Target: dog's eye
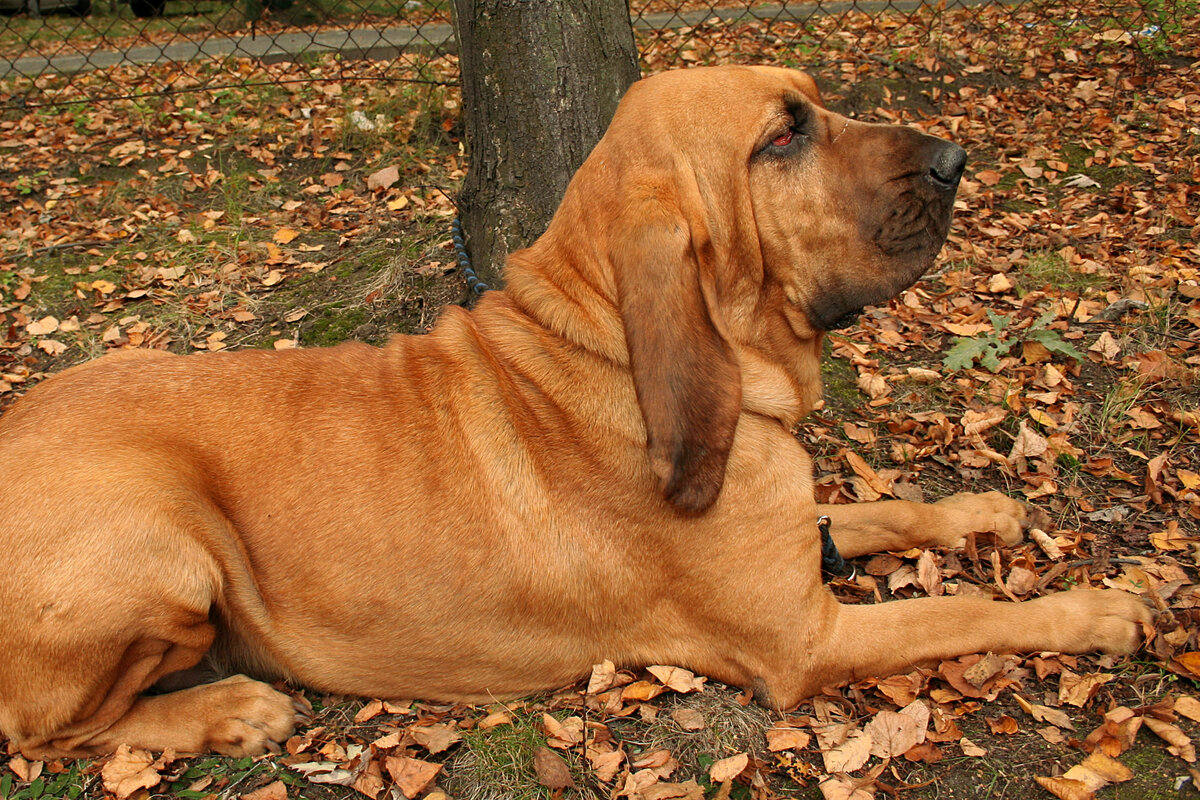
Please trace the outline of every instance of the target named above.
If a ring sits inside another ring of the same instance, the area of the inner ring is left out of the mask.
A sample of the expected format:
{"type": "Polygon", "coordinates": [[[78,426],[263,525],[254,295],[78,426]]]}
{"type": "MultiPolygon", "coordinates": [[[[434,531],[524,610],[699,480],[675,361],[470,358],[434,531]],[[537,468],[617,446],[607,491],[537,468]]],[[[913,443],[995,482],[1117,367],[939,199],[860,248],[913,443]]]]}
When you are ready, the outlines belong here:
{"type": "Polygon", "coordinates": [[[793,125],[769,141],[763,150],[764,154],[776,156],[788,154],[794,151],[802,144],[806,137],[805,132],[798,125],[793,125]]]}

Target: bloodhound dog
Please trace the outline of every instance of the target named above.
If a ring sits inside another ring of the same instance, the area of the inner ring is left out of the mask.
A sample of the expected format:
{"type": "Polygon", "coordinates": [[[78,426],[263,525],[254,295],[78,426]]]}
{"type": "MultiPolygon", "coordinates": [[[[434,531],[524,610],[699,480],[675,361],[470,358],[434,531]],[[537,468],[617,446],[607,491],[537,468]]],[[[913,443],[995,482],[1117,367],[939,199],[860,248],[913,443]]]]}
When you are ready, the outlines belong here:
{"type": "Polygon", "coordinates": [[[0,730],[28,757],[97,755],[119,746],[244,755],[278,748],[298,721],[293,699],[267,684],[281,679],[318,690],[375,697],[480,702],[564,686],[605,658],[627,667],[667,662],[755,691],[764,703],[786,709],[829,684],[977,651],[1131,652],[1148,613],[1134,596],[1118,591],[1069,591],[1018,604],[961,596],[841,606],[822,581],[818,516],[827,514],[842,554],[961,544],[971,531],[1019,540],[1027,508],[997,493],[956,495],[930,505],[899,501],[825,507],[814,503],[811,462],[791,430],[819,399],[822,335],[865,306],[891,299],[929,268],[946,235],[966,154],[960,147],[906,127],[860,123],[824,109],[811,77],[782,68],[720,67],[665,73],[633,85],[601,142],[578,172],[545,235],[506,262],[507,290],[487,293],[472,311],[450,307],[428,335],[396,337],[383,349],[353,343],[327,349],[204,354],[120,353],[68,370],[35,387],[0,422],[0,730]]]}

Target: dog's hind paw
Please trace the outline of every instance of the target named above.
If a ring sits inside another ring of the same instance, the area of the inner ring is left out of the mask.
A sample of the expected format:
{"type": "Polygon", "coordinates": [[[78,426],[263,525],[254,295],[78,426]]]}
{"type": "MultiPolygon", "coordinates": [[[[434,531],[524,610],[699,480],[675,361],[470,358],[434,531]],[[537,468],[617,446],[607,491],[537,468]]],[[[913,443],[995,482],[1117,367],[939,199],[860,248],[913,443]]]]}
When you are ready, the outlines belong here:
{"type": "Polygon", "coordinates": [[[219,711],[215,710],[210,718],[206,739],[206,749],[228,756],[239,757],[281,752],[282,744],[290,737],[296,726],[310,720],[310,714],[291,697],[273,689],[264,683],[239,675],[209,685],[214,688],[221,687],[219,711]]]}

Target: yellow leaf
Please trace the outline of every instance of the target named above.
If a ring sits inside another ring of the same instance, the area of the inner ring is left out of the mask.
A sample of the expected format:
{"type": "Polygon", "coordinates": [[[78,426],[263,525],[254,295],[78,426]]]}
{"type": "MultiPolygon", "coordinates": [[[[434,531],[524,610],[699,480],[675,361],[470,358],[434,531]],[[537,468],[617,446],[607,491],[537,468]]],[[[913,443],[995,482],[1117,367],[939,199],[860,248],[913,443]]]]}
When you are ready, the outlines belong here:
{"type": "Polygon", "coordinates": [[[273,237],[274,242],[278,244],[288,244],[299,236],[299,233],[293,229],[285,227],[277,230],[273,237]]]}

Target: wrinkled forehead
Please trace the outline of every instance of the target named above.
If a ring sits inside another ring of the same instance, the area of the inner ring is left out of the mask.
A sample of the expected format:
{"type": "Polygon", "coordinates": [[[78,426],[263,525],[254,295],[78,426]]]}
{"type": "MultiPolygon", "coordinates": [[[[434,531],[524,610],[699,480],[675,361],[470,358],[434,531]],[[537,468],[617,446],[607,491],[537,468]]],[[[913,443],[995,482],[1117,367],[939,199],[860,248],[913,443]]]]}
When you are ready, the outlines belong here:
{"type": "Polygon", "coordinates": [[[661,73],[634,83],[622,101],[610,129],[619,135],[627,130],[638,130],[642,136],[656,135],[679,144],[688,140],[723,140],[748,134],[756,136],[760,128],[798,102],[806,101],[821,106],[821,100],[814,80],[804,72],[778,67],[725,66],[721,67],[700,67],[661,73]]]}

